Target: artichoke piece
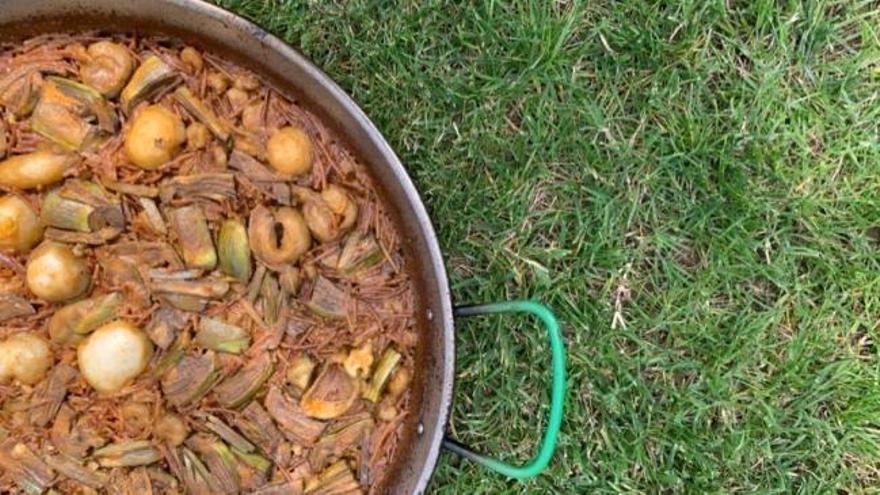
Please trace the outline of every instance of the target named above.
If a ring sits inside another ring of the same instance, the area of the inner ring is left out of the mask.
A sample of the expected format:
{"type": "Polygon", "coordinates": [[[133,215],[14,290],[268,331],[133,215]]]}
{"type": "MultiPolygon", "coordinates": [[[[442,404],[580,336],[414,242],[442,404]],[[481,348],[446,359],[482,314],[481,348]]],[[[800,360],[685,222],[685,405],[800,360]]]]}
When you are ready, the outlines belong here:
{"type": "MultiPolygon", "coordinates": [[[[185,486],[185,493],[196,495],[210,494],[209,489],[203,479],[196,479],[196,476],[189,463],[183,454],[184,446],[180,449],[166,446],[162,448],[162,453],[172,475],[168,477],[173,479],[176,485],[178,480],[185,486]]],[[[151,478],[156,479],[151,472],[151,478]]],[[[175,493],[180,492],[175,487],[175,493]]]]}
{"type": "Polygon", "coordinates": [[[116,291],[108,294],[98,296],[66,305],[53,315],[48,324],[49,335],[53,343],[57,344],[74,346],[83,340],[84,336],[96,329],[103,324],[114,318],[115,311],[123,301],[122,295],[116,291]]]}
{"type": "MultiPolygon", "coordinates": [[[[76,179],[69,179],[59,190],[59,194],[63,198],[87,204],[97,208],[105,206],[118,206],[119,202],[116,198],[112,197],[102,185],[94,182],[76,179]]],[[[121,224],[115,225],[121,227],[121,224]]]]}
{"type": "Polygon", "coordinates": [[[179,75],[167,64],[155,55],[150,55],[135,71],[128,83],[122,90],[120,99],[122,110],[128,115],[141,102],[151,99],[161,92],[169,89],[180,81],[179,75]]]}
{"type": "Polygon", "coordinates": [[[141,466],[134,469],[130,470],[119,487],[125,495],[153,495],[153,490],[150,477],[145,467],[141,466]]]}
{"type": "Polygon", "coordinates": [[[22,189],[32,189],[50,185],[60,181],[67,170],[79,162],[78,156],[73,154],[61,153],[49,150],[42,150],[9,157],[0,163],[0,186],[22,189]]]}
{"type": "Polygon", "coordinates": [[[229,284],[222,280],[211,278],[196,280],[154,280],[151,284],[151,288],[154,292],[168,296],[168,295],[187,296],[203,299],[217,299],[223,297],[229,290],[229,284]]]}
{"type": "Polygon", "coordinates": [[[280,207],[273,212],[260,204],[252,210],[249,220],[248,233],[251,248],[256,258],[271,266],[278,266],[288,263],[293,263],[306,253],[311,245],[311,236],[302,215],[298,210],[288,207],[280,207]]]}
{"type": "Polygon", "coordinates": [[[151,466],[146,469],[147,474],[154,486],[159,489],[162,490],[161,493],[165,493],[172,492],[177,493],[176,490],[179,484],[178,480],[173,476],[164,470],[162,469],[151,466]]]}
{"type": "Polygon", "coordinates": [[[5,321],[14,318],[32,315],[36,312],[33,306],[25,299],[13,294],[0,294],[0,321],[5,321]]]}
{"type": "Polygon", "coordinates": [[[103,182],[103,184],[106,188],[119,193],[133,196],[151,198],[156,198],[159,194],[159,189],[154,186],[149,186],[137,184],[131,184],[123,182],[113,181],[108,180],[103,182]]]}
{"type": "Polygon", "coordinates": [[[293,479],[295,480],[269,484],[264,486],[251,493],[251,495],[302,495],[304,487],[302,478],[293,479]]]}
{"type": "Polygon", "coordinates": [[[62,198],[58,192],[53,191],[47,194],[44,198],[41,210],[41,220],[46,225],[63,229],[79,231],[80,232],[91,232],[91,228],[89,224],[89,217],[95,209],[91,206],[83,203],[62,198]]]}
{"type": "Polygon", "coordinates": [[[312,449],[309,455],[309,461],[313,470],[322,470],[331,458],[339,458],[349,449],[360,445],[364,439],[369,436],[375,424],[369,413],[363,412],[348,419],[335,424],[327,429],[312,449]]]}
{"type": "Polygon", "coordinates": [[[359,382],[348,375],[341,366],[334,364],[328,364],[322,371],[311,386],[305,393],[300,402],[303,411],[309,416],[320,419],[331,419],[342,415],[351,408],[359,397],[361,392],[359,382]]]}
{"type": "Polygon", "coordinates": [[[240,354],[250,346],[250,335],[243,328],[212,318],[202,317],[199,322],[199,330],[195,338],[195,342],[199,345],[210,350],[235,354],[240,354]]]}
{"type": "Polygon", "coordinates": [[[78,461],[61,453],[60,455],[50,455],[45,458],[47,465],[61,474],[66,477],[77,482],[95,489],[100,489],[106,484],[107,480],[106,476],[102,473],[91,470],[85,467],[78,461]]]}
{"type": "MultiPolygon", "coordinates": [[[[231,153],[228,162],[230,167],[241,172],[237,177],[238,180],[257,190],[264,195],[281,205],[289,206],[292,204],[290,186],[286,183],[287,179],[279,175],[275,174],[250,155],[235,148],[231,153]]],[[[236,141],[237,145],[242,141],[236,141]]]]}
{"type": "Polygon", "coordinates": [[[337,269],[346,274],[351,274],[371,268],[383,260],[384,255],[373,234],[365,234],[358,232],[353,232],[347,237],[336,265],[337,269]]]}
{"type": "Polygon", "coordinates": [[[219,264],[222,271],[244,283],[250,280],[252,272],[252,261],[247,232],[242,222],[237,219],[228,219],[222,224],[218,238],[218,246],[219,264]]]}
{"type": "Polygon", "coordinates": [[[255,182],[268,182],[281,183],[286,182],[290,179],[275,173],[249,154],[234,149],[229,156],[228,164],[231,168],[240,172],[249,179],[255,182]]]}
{"type": "Polygon", "coordinates": [[[51,227],[82,232],[96,232],[108,227],[121,231],[125,226],[125,219],[119,202],[110,197],[106,190],[100,184],[73,179],[66,182],[59,190],[48,193],[44,199],[41,211],[41,218],[44,224],[51,227]]]}
{"type": "Polygon", "coordinates": [[[272,461],[261,455],[256,453],[246,453],[232,446],[231,450],[236,457],[245,465],[257,473],[261,481],[257,482],[260,484],[264,483],[264,480],[270,477],[272,466],[272,461]]]}
{"type": "Polygon", "coordinates": [[[191,437],[186,441],[186,445],[201,456],[210,476],[206,480],[211,487],[218,493],[231,495],[239,493],[240,480],[236,468],[236,460],[234,455],[227,445],[207,435],[198,434],[191,437]]]}
{"type": "Polygon", "coordinates": [[[59,451],[66,455],[76,458],[81,458],[85,456],[89,449],[104,445],[106,441],[93,429],[88,426],[82,421],[77,419],[76,413],[66,404],[62,405],[55,416],[55,420],[49,434],[50,440],[59,451]]]}
{"type": "Polygon", "coordinates": [[[301,278],[299,269],[297,267],[288,265],[281,269],[279,275],[279,284],[286,294],[291,295],[296,295],[301,285],[301,278]]]}
{"type": "Polygon", "coordinates": [[[54,76],[49,76],[45,79],[50,83],[54,83],[59,91],[67,96],[76,100],[85,107],[89,117],[93,116],[97,121],[99,127],[103,132],[110,133],[115,133],[118,126],[118,119],[112,107],[105,99],[102,94],[90,86],[65,78],[54,76]]]}
{"type": "Polygon", "coordinates": [[[219,202],[228,199],[235,199],[236,195],[234,177],[231,173],[202,173],[172,177],[162,182],[159,187],[159,195],[161,200],[166,203],[170,202],[176,198],[184,199],[203,198],[219,202]]]}
{"type": "Polygon", "coordinates": [[[196,206],[186,206],[172,210],[170,216],[171,225],[176,234],[179,241],[184,261],[187,267],[211,270],[217,265],[217,257],[210,231],[205,217],[201,209],[196,206]]]}
{"type": "Polygon", "coordinates": [[[199,412],[194,414],[205,421],[205,427],[216,434],[233,448],[245,453],[252,453],[256,448],[253,444],[240,434],[229,426],[219,418],[213,415],[199,412]]]}
{"type": "Polygon", "coordinates": [[[281,291],[276,277],[270,275],[265,277],[262,284],[260,293],[263,304],[263,312],[265,321],[270,325],[274,325],[278,322],[281,315],[281,310],[285,303],[286,294],[281,291]]]}
{"type": "Polygon", "coordinates": [[[156,268],[149,270],[148,277],[154,282],[182,281],[198,279],[202,275],[203,271],[198,269],[170,270],[162,268],[156,268]]]}
{"type": "Polygon", "coordinates": [[[38,495],[44,492],[54,481],[54,471],[40,459],[23,443],[15,443],[13,439],[0,446],[0,469],[10,476],[22,491],[28,494],[38,495]]]}
{"type": "Polygon", "coordinates": [[[38,70],[32,66],[22,66],[11,71],[4,76],[0,81],[0,103],[17,118],[21,118],[26,116],[33,110],[38,98],[37,88],[42,79],[38,70]]]}
{"type": "Polygon", "coordinates": [[[216,399],[224,408],[238,408],[251,401],[258,391],[271,376],[274,371],[274,366],[268,353],[263,353],[253,359],[237,372],[223,381],[215,390],[216,399]]]}
{"type": "MultiPolygon", "coordinates": [[[[185,351],[185,344],[183,336],[181,334],[162,355],[155,367],[152,374],[157,377],[161,377],[170,369],[177,366],[183,358],[185,351]]],[[[159,310],[171,311],[169,308],[163,308],[159,310]]]]}
{"type": "Polygon", "coordinates": [[[318,276],[312,289],[311,295],[305,303],[308,309],[320,316],[327,318],[345,318],[348,314],[349,299],[346,293],[340,289],[332,282],[322,276],[318,276]]]}
{"type": "Polygon", "coordinates": [[[53,420],[61,407],[70,386],[78,376],[77,370],[66,364],[60,363],[51,370],[49,374],[35,389],[31,399],[31,406],[29,420],[32,425],[39,427],[43,427],[53,420]]]}
{"type": "Polygon", "coordinates": [[[69,244],[85,244],[95,246],[106,244],[107,242],[116,238],[120,235],[121,231],[111,227],[105,227],[93,232],[78,232],[53,228],[46,229],[45,234],[45,238],[57,242],[69,244]]]}
{"type": "Polygon", "coordinates": [[[194,312],[202,312],[207,306],[207,300],[202,298],[191,296],[172,294],[165,294],[160,296],[160,300],[172,307],[183,311],[194,312]]]}
{"type": "Polygon", "coordinates": [[[293,359],[288,367],[286,374],[287,381],[301,391],[304,391],[308,386],[311,380],[312,375],[316,365],[314,361],[306,354],[301,354],[293,359]]]}
{"type": "Polygon", "coordinates": [[[143,209],[144,218],[145,218],[150,227],[156,234],[163,235],[167,234],[167,228],[160,212],[156,204],[152,199],[144,197],[139,197],[138,201],[143,209]]]}
{"type": "Polygon", "coordinates": [[[363,395],[364,398],[373,402],[378,402],[381,392],[387,382],[399,364],[402,358],[401,354],[390,346],[384,353],[377,366],[363,395]]]}
{"type": "Polygon", "coordinates": [[[174,341],[177,334],[186,325],[188,318],[184,313],[168,308],[161,308],[153,313],[150,323],[147,327],[147,332],[153,343],[162,349],[167,349],[174,341]]]}
{"type": "Polygon", "coordinates": [[[94,144],[99,136],[98,128],[87,122],[86,117],[87,109],[82,103],[62,92],[54,82],[48,80],[43,86],[39,99],[30,118],[30,126],[33,130],[62,147],[70,151],[78,151],[94,144]]]}
{"type": "Polygon", "coordinates": [[[161,456],[158,450],[148,441],[130,441],[132,442],[115,443],[101,448],[94,451],[93,455],[102,467],[108,468],[121,467],[131,467],[151,464],[160,460],[161,456]]]}
{"type": "Polygon", "coordinates": [[[222,120],[202,101],[196,96],[185,86],[179,86],[174,93],[175,99],[192,115],[201,122],[222,142],[227,142],[229,138],[229,127],[228,123],[222,120]]]}
{"type": "Polygon", "coordinates": [[[87,84],[108,97],[116,97],[130,77],[134,68],[134,62],[131,55],[124,46],[112,42],[103,40],[92,44],[88,47],[87,54],[91,58],[80,66],[80,78],[87,84]]]}
{"type": "Polygon", "coordinates": [[[321,435],[326,427],[325,423],[311,418],[294,402],[286,398],[278,387],[271,386],[264,402],[266,410],[281,427],[282,433],[288,440],[302,444],[313,444],[321,435]]]}
{"type": "Polygon", "coordinates": [[[99,255],[99,260],[106,258],[125,258],[138,265],[152,267],[167,264],[169,268],[174,269],[182,268],[182,263],[174,249],[168,243],[162,242],[155,242],[133,241],[127,242],[126,241],[115,243],[107,248],[107,252],[105,256],[99,255]]]}
{"type": "Polygon", "coordinates": [[[209,482],[211,475],[209,471],[195,453],[185,447],[181,447],[182,457],[183,458],[182,465],[183,469],[182,473],[175,472],[183,481],[187,489],[187,493],[194,495],[212,495],[218,491],[217,487],[209,482]]]}
{"type": "Polygon", "coordinates": [[[256,401],[252,401],[244,409],[241,413],[235,417],[235,424],[244,435],[254,443],[265,453],[269,453],[273,452],[281,441],[281,434],[275,425],[267,411],[256,401]]]}
{"type": "Polygon", "coordinates": [[[345,461],[337,461],[319,474],[317,477],[310,480],[306,483],[305,492],[308,495],[349,495],[362,494],[363,492],[354,475],[348,466],[345,461]]]}
{"type": "Polygon", "coordinates": [[[161,383],[164,394],[169,403],[178,407],[193,403],[199,400],[207,394],[221,378],[221,372],[216,365],[213,353],[209,352],[202,356],[185,355],[176,365],[162,376],[161,383]]]}
{"type": "Polygon", "coordinates": [[[247,296],[247,302],[254,303],[262,287],[262,283],[267,271],[266,267],[262,264],[258,264],[249,284],[248,283],[247,296]]]}

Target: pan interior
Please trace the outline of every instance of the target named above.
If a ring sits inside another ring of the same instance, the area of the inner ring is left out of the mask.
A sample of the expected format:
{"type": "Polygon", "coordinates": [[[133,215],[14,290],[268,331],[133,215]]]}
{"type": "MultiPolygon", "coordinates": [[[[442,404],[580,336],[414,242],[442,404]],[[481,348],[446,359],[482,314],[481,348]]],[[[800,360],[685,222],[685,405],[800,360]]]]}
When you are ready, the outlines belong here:
{"type": "Polygon", "coordinates": [[[168,0],[145,2],[118,2],[114,0],[7,0],[0,15],[0,41],[13,41],[44,33],[95,30],[169,36],[214,52],[261,75],[281,93],[293,99],[318,116],[340,136],[361,162],[366,164],[381,194],[386,200],[397,223],[417,291],[417,317],[420,335],[414,384],[415,414],[407,420],[399,452],[385,489],[388,493],[423,493],[435,466],[449,410],[451,398],[454,362],[451,305],[445,270],[435,234],[417,192],[398,159],[379,132],[350,98],[324,74],[300,54],[258,27],[219,8],[194,0],[168,0]]]}

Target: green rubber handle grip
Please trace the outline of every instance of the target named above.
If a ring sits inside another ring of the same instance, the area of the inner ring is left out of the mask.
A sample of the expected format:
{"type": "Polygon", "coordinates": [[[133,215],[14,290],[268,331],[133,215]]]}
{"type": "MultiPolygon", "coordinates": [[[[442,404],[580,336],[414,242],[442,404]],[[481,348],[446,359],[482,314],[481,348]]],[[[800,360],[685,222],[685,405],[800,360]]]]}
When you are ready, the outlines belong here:
{"type": "Polygon", "coordinates": [[[527,313],[535,316],[541,320],[545,327],[549,338],[552,362],[552,380],[551,403],[548,423],[538,453],[525,465],[513,465],[476,452],[467,446],[447,437],[442,444],[448,450],[490,469],[512,478],[522,480],[537,476],[547,467],[555,451],[562,422],[566,390],[566,374],[564,346],[559,324],[553,312],[542,304],[532,301],[520,300],[477,305],[461,306],[454,309],[454,315],[462,317],[503,313],[527,313]]]}

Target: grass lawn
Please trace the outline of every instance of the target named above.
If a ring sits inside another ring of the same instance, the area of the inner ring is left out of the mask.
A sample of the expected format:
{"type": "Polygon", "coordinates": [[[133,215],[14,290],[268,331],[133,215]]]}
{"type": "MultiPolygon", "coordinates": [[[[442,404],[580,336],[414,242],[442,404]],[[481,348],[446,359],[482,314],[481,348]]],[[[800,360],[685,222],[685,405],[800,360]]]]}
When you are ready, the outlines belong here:
{"type": "MultiPolygon", "coordinates": [[[[250,18],[299,47],[355,97],[396,149],[423,195],[441,239],[457,303],[532,297],[549,303],[562,319],[569,353],[570,391],[560,447],[549,471],[534,480],[517,484],[445,453],[432,483],[433,493],[782,493],[867,492],[880,485],[880,363],[877,344],[880,303],[880,42],[880,12],[866,2],[678,1],[666,6],[646,1],[586,1],[444,2],[428,0],[401,3],[364,1],[290,3],[259,0],[224,0],[219,3],[250,18]]],[[[508,460],[528,459],[539,440],[548,401],[548,348],[543,333],[527,321],[489,319],[461,324],[458,335],[458,384],[450,430],[457,437],[508,460]]]]}

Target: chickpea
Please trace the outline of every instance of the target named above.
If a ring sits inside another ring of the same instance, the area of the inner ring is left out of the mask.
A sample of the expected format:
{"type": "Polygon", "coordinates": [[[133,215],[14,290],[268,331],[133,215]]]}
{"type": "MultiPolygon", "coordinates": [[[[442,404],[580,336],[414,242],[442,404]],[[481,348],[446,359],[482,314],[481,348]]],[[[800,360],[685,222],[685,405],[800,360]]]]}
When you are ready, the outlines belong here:
{"type": "Polygon", "coordinates": [[[234,111],[238,111],[245,107],[248,103],[249,97],[248,93],[238,88],[234,87],[226,91],[226,96],[230,103],[234,111]]]}
{"type": "Polygon", "coordinates": [[[8,195],[0,198],[0,249],[21,252],[29,250],[41,239],[43,232],[43,226],[35,210],[25,201],[15,195],[8,195]]]}
{"type": "Polygon", "coordinates": [[[241,135],[236,137],[234,140],[234,147],[235,149],[258,159],[263,159],[265,154],[264,149],[255,141],[249,137],[241,135]]]}
{"type": "Polygon", "coordinates": [[[214,168],[218,170],[223,170],[227,169],[228,157],[227,153],[225,149],[222,145],[218,143],[214,143],[210,148],[211,157],[212,163],[214,168]]]}
{"type": "Polygon", "coordinates": [[[373,363],[373,356],[372,341],[368,340],[361,347],[351,350],[343,362],[344,369],[349,375],[355,378],[367,376],[373,363]]]}
{"type": "Polygon", "coordinates": [[[264,105],[261,101],[256,101],[245,107],[241,116],[242,127],[246,130],[252,132],[256,132],[260,130],[264,127],[263,116],[264,105]]]}
{"type": "Polygon", "coordinates": [[[260,84],[258,79],[254,76],[248,73],[240,73],[235,76],[233,83],[234,87],[246,91],[253,91],[259,88],[260,84]]]}
{"type": "Polygon", "coordinates": [[[186,130],[187,140],[187,147],[190,149],[201,149],[206,147],[211,138],[211,134],[207,126],[199,122],[194,122],[188,126],[186,130]]]}
{"type": "Polygon", "coordinates": [[[299,175],[307,173],[311,170],[313,159],[313,144],[311,139],[303,129],[288,126],[277,130],[269,139],[267,145],[267,157],[270,164],[277,172],[288,175],[299,175]]]}
{"type": "Polygon", "coordinates": [[[218,94],[222,94],[226,92],[226,91],[229,86],[229,82],[225,75],[219,72],[209,72],[207,79],[207,84],[212,90],[218,94]]]}
{"type": "Polygon", "coordinates": [[[197,73],[201,71],[204,66],[204,62],[200,53],[194,48],[189,46],[182,49],[180,53],[180,60],[189,67],[192,71],[197,73]]]}
{"type": "Polygon", "coordinates": [[[377,417],[382,421],[389,422],[396,418],[398,414],[398,412],[393,402],[387,400],[383,400],[380,404],[378,411],[377,417]]]}
{"type": "Polygon", "coordinates": [[[151,412],[149,406],[142,402],[132,401],[128,401],[121,406],[120,411],[122,418],[125,423],[125,427],[128,432],[134,435],[138,435],[145,430],[151,425],[151,412]]]}
{"type": "Polygon", "coordinates": [[[154,429],[154,434],[160,439],[174,447],[178,446],[184,442],[189,434],[189,430],[185,422],[179,415],[172,413],[166,413],[158,420],[154,429]]]}
{"type": "Polygon", "coordinates": [[[391,397],[397,398],[404,393],[407,389],[411,380],[411,374],[408,368],[402,367],[397,370],[389,381],[387,387],[387,391],[391,397]]]}
{"type": "Polygon", "coordinates": [[[85,293],[90,284],[90,270],[86,260],[78,256],[66,245],[50,241],[46,241],[36,248],[31,254],[26,267],[26,280],[29,290],[40,298],[52,302],[60,302],[75,298],[85,293]]]}
{"type": "Polygon", "coordinates": [[[134,164],[145,169],[155,169],[173,159],[179,151],[182,144],[186,138],[186,130],[179,116],[164,107],[157,105],[151,105],[143,109],[136,115],[126,136],[124,146],[127,157],[134,164]]]}
{"type": "Polygon", "coordinates": [[[345,231],[352,227],[357,218],[357,205],[344,188],[335,184],[329,184],[321,193],[321,197],[333,213],[341,217],[339,224],[339,230],[345,231]]]}
{"type": "Polygon", "coordinates": [[[100,41],[89,45],[87,52],[90,60],[82,66],[80,73],[82,80],[106,96],[111,97],[117,96],[131,76],[134,68],[134,62],[128,50],[119,44],[107,41],[100,41]]]}
{"type": "Polygon", "coordinates": [[[351,229],[356,221],[358,212],[356,204],[345,189],[334,184],[330,184],[320,194],[308,188],[297,186],[292,186],[291,190],[303,204],[302,211],[307,224],[313,236],[322,242],[331,242],[336,240],[344,233],[351,229]]]}

